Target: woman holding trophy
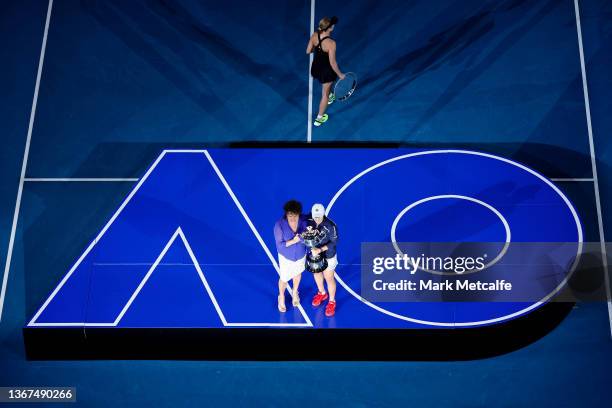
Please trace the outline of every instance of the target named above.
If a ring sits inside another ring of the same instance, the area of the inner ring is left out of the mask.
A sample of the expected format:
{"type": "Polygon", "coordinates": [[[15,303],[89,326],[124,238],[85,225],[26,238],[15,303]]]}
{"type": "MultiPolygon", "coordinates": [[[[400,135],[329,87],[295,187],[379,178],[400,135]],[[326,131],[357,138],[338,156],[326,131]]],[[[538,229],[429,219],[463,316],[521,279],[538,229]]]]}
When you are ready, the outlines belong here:
{"type": "Polygon", "coordinates": [[[306,230],[306,219],[301,215],[302,207],[301,203],[295,200],[290,200],[284,204],[284,214],[282,218],[277,221],[274,227],[274,234],[278,256],[280,277],[278,283],[279,294],[278,297],[278,310],[281,312],[286,312],[285,299],[285,293],[288,281],[292,280],[293,284],[292,293],[292,302],[293,306],[299,306],[300,302],[298,289],[301,278],[301,274],[305,268],[306,247],[304,244],[300,235],[306,230]]]}
{"type": "Polygon", "coordinates": [[[306,244],[310,249],[306,261],[306,268],[314,274],[314,278],[319,292],[313,298],[312,305],[316,307],[329,298],[328,302],[325,309],[325,315],[329,317],[335,315],[336,302],[335,297],[336,291],[335,270],[338,264],[336,252],[336,245],[338,238],[338,234],[336,224],[325,215],[325,207],[321,204],[314,204],[311,211],[311,216],[308,220],[306,230],[303,235],[306,244]],[[324,283],[327,283],[327,291],[326,293],[324,283]]]}

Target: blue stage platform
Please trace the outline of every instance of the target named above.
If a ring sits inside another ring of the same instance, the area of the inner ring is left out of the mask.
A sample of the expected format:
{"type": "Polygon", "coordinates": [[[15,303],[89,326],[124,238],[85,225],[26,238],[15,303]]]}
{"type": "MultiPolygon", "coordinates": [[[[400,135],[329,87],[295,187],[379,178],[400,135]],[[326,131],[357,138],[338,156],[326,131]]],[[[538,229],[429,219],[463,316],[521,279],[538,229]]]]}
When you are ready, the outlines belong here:
{"type": "Polygon", "coordinates": [[[362,242],[390,242],[393,224],[397,241],[438,242],[575,242],[577,246],[583,241],[581,222],[572,204],[553,183],[531,169],[507,159],[483,153],[457,150],[371,149],[214,149],[206,150],[166,150],[161,153],[102,230],[41,305],[25,328],[103,328],[111,331],[123,328],[290,328],[402,329],[474,327],[502,323],[537,309],[546,299],[536,302],[429,302],[394,302],[373,304],[360,297],[360,246],[362,242]],[[340,229],[337,307],[336,317],[326,318],[321,309],[310,306],[310,298],[315,291],[312,277],[306,272],[301,286],[302,306],[279,313],[276,306],[277,259],[271,227],[280,216],[282,203],[291,198],[299,199],[307,208],[315,202],[323,202],[340,229]]]}

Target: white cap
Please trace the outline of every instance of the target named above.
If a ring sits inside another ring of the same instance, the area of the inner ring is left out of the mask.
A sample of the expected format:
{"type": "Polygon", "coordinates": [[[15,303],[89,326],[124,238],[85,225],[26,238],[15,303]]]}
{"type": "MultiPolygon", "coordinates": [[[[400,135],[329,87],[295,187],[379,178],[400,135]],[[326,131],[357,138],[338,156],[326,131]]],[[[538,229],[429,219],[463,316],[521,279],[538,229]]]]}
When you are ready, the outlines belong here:
{"type": "Polygon", "coordinates": [[[319,203],[313,205],[311,211],[312,217],[323,217],[325,214],[325,209],[323,205],[319,203]]]}

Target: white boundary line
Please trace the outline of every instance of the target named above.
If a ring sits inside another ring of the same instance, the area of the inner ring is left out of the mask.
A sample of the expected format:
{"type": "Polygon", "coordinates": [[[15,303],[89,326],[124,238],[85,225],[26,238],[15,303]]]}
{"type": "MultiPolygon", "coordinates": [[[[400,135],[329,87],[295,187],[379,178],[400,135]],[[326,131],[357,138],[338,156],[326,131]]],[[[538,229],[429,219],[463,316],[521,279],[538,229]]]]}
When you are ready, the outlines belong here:
{"type": "Polygon", "coordinates": [[[139,181],[139,178],[25,178],[24,181],[27,182],[135,182],[139,181]]]}
{"type": "Polygon", "coordinates": [[[574,0],[574,4],[575,12],[579,51],[583,90],[585,105],[585,111],[586,117],[593,177],[596,209],[598,220],[598,225],[605,279],[610,331],[611,338],[612,336],[612,298],[611,294],[610,281],[607,259],[604,230],[599,188],[598,176],[595,153],[591,118],[589,97],[582,37],[582,33],[580,15],[578,0],[574,0]]]}
{"type": "MultiPolygon", "coordinates": [[[[310,68],[312,64],[313,60],[313,55],[312,52],[309,56],[308,74],[309,82],[308,105],[307,138],[307,143],[312,143],[312,129],[313,89],[313,79],[310,73],[310,68]]],[[[309,36],[314,32],[315,4],[315,0],[311,0],[310,19],[310,27],[309,36]]]]}
{"type": "MultiPolygon", "coordinates": [[[[79,322],[57,323],[41,323],[35,322],[77,268],[116,219],[159,163],[166,153],[191,153],[204,154],[227,191],[243,216],[278,273],[279,269],[276,261],[227,182],[206,150],[164,150],[148,170],[94,240],[80,257],[29,322],[28,326],[34,327],[41,326],[79,326],[92,327],[109,326],[113,327],[118,324],[130,306],[177,236],[181,236],[196,269],[222,321],[224,326],[265,327],[310,327],[314,326],[300,304],[299,309],[307,323],[228,323],[225,318],[202,272],[200,265],[193,252],[180,227],[176,231],[143,279],[119,315],[113,323],[91,323],[79,322]]],[[[289,294],[291,288],[288,284],[289,294]]]]}
{"type": "Polygon", "coordinates": [[[571,268],[570,272],[562,282],[548,295],[539,301],[521,310],[511,314],[492,319],[481,321],[456,323],[429,321],[417,319],[395,313],[370,302],[358,294],[342,280],[337,271],[336,274],[336,279],[346,290],[363,303],[380,312],[401,320],[427,325],[445,327],[459,327],[490,324],[502,321],[516,317],[526,313],[538,307],[547,301],[562,288],[575,269],[580,259],[583,245],[583,235],[581,222],[573,206],[567,197],[550,181],[545,177],[533,170],[521,164],[508,159],[490,154],[473,151],[452,149],[450,150],[432,150],[415,152],[394,157],[380,162],[367,168],[356,175],[352,178],[339,189],[326,207],[326,216],[330,213],[332,207],[344,191],[360,178],[370,172],[380,167],[396,161],[419,156],[434,154],[461,154],[481,156],[505,162],[524,170],[542,180],[554,190],[562,199],[566,204],[573,216],[577,227],[578,239],[578,244],[577,257],[571,268]]]}
{"type": "Polygon", "coordinates": [[[53,0],[49,0],[42,43],[34,92],[25,147],[24,152],[20,177],[14,213],[9,241],[5,266],[3,275],[2,286],[0,294],[0,322],[1,322],[6,292],[14,245],[16,230],[18,222],[24,182],[28,159],[32,133],[35,117],[41,78],[45,54],[52,9],[53,0]]]}

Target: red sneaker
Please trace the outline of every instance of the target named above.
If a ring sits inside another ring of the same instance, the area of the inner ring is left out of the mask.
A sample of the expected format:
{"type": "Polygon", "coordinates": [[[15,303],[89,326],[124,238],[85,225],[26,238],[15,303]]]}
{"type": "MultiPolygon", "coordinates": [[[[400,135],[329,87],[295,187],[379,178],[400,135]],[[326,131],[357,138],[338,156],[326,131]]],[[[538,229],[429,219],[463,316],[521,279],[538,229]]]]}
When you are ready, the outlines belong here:
{"type": "Polygon", "coordinates": [[[329,301],[325,309],[325,315],[328,317],[334,316],[335,313],[336,303],[335,301],[329,301]]]}
{"type": "Polygon", "coordinates": [[[319,292],[313,297],[312,304],[314,307],[321,305],[322,302],[328,298],[328,293],[322,294],[319,292]]]}

